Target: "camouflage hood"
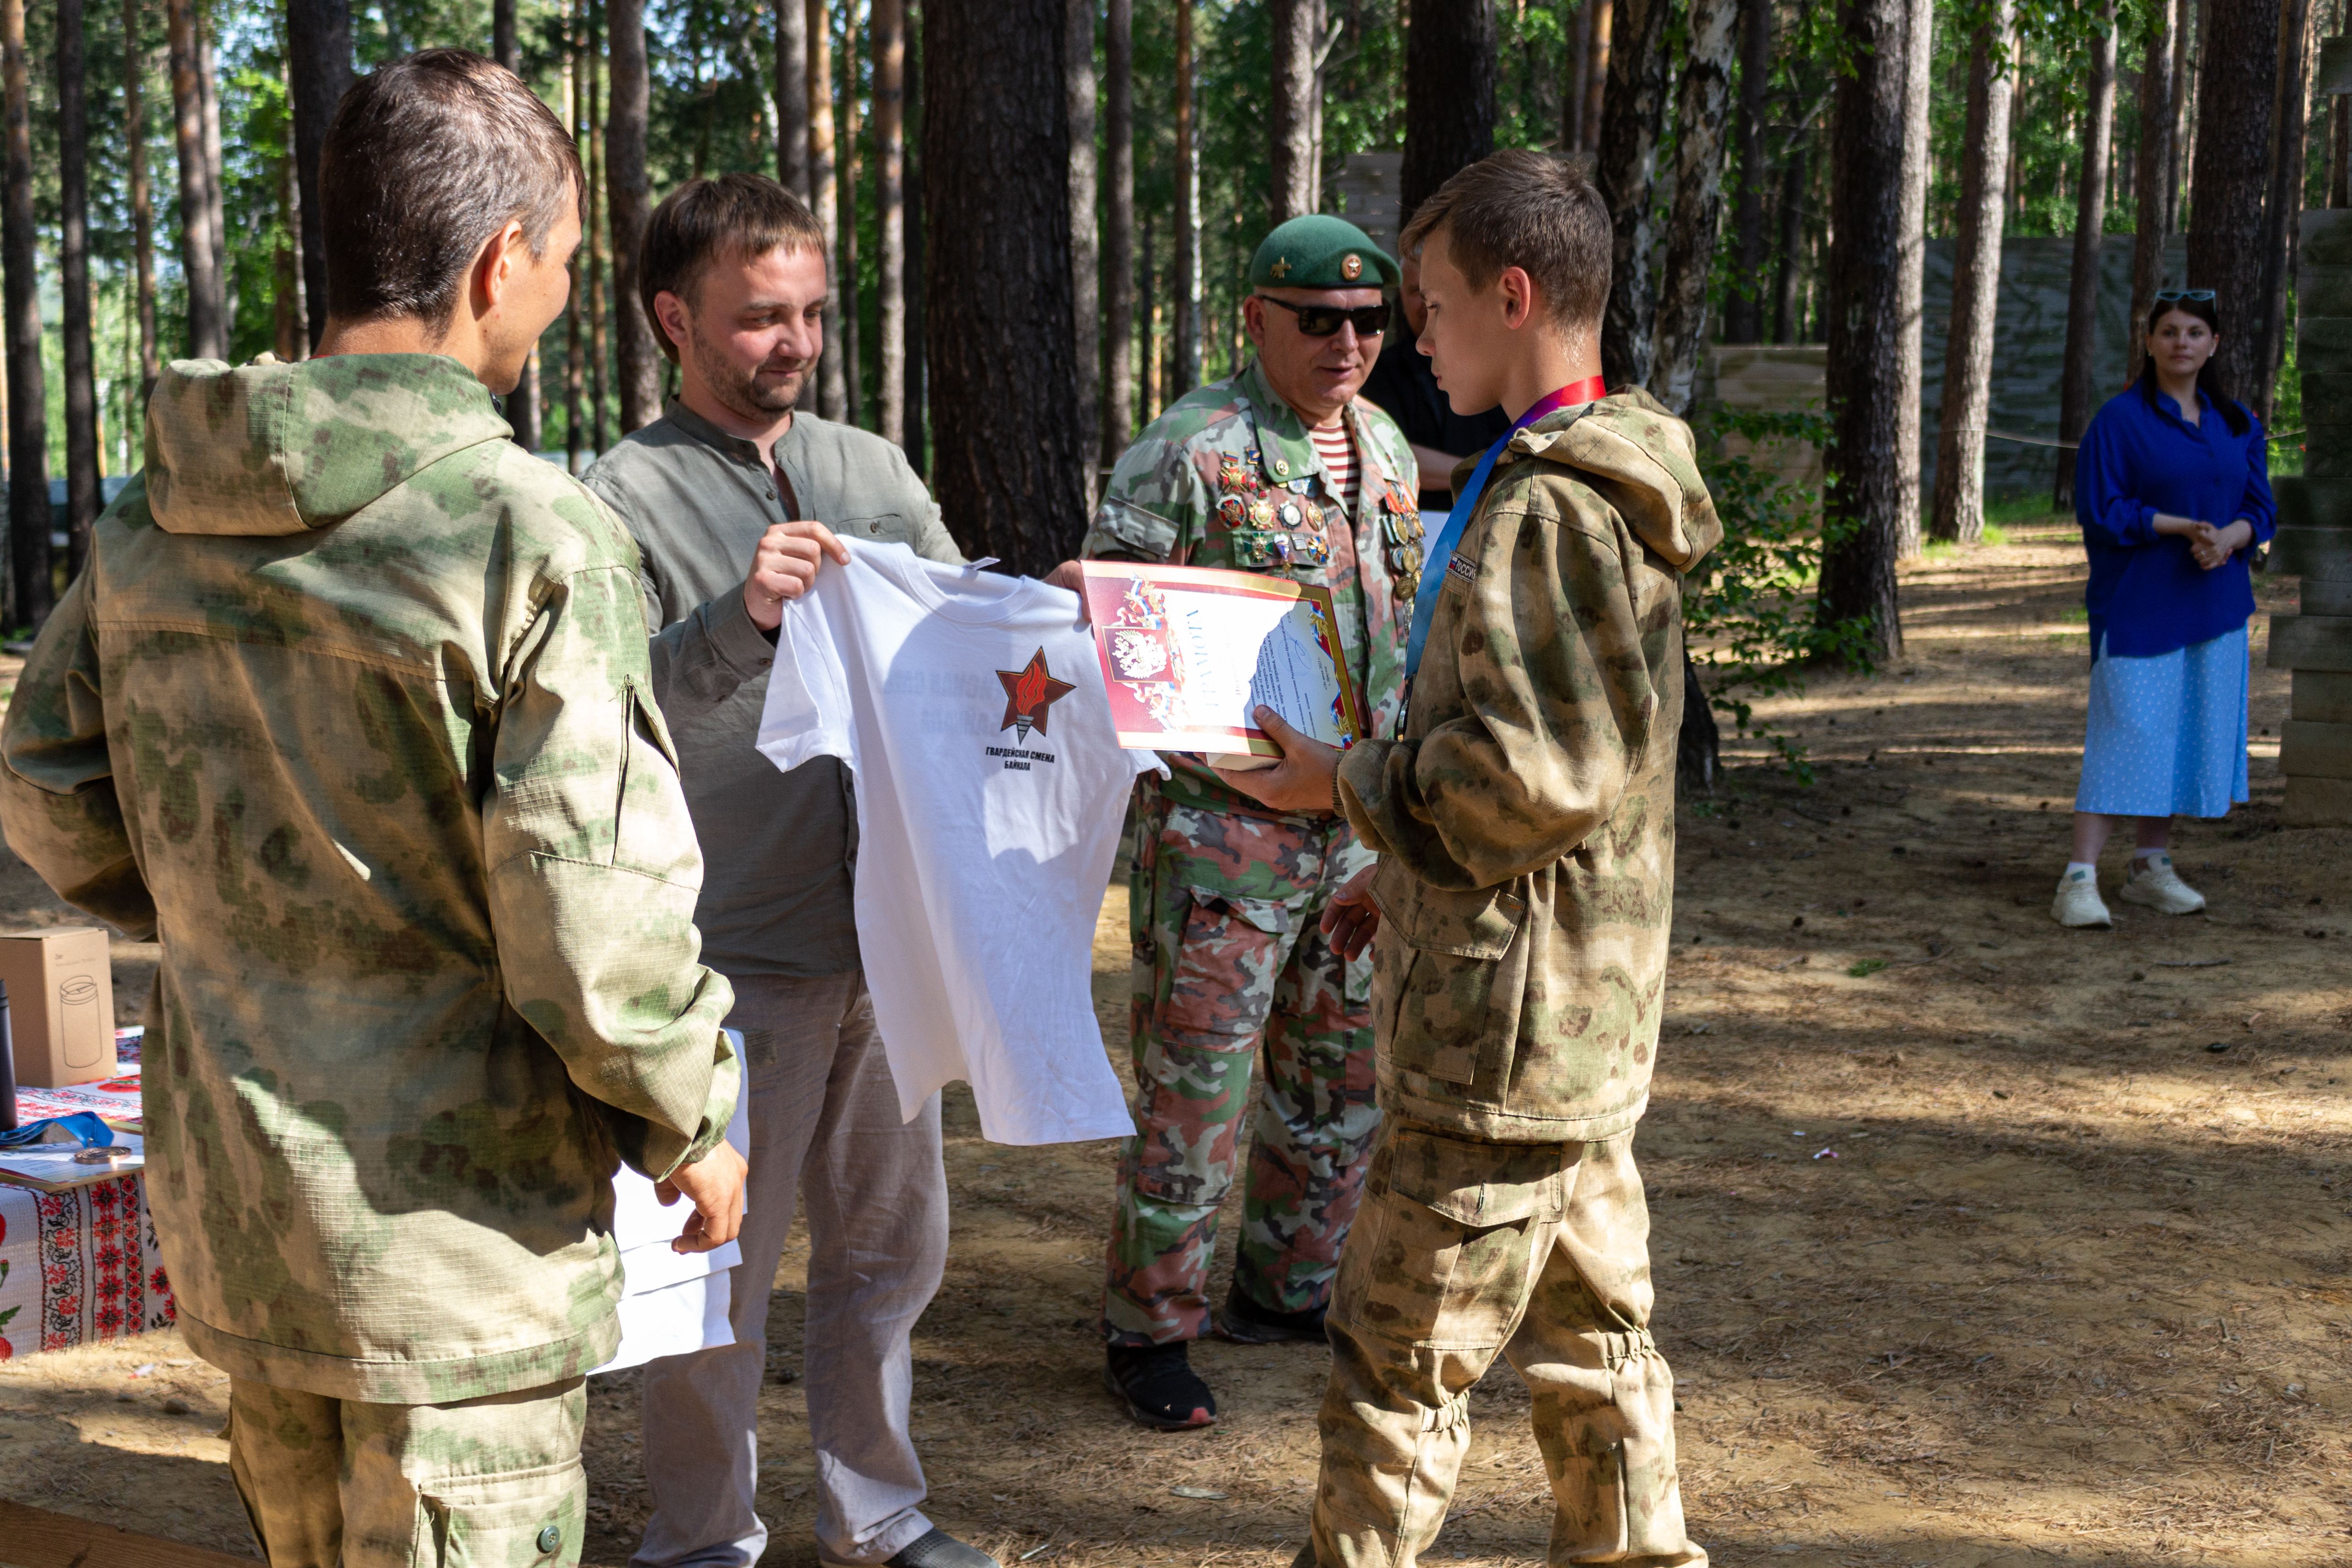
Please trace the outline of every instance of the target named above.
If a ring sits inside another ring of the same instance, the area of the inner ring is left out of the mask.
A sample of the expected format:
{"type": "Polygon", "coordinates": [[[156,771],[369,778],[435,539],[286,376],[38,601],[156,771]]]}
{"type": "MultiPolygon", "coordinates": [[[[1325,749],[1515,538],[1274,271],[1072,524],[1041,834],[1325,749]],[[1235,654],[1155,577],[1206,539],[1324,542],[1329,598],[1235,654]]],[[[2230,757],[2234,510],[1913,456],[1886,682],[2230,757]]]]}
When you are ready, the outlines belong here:
{"type": "Polygon", "coordinates": [[[286,364],[266,359],[236,369],[216,361],[180,361],[167,367],[151,399],[145,435],[145,492],[153,518],[165,531],[184,535],[281,536],[339,523],[452,454],[512,435],[482,382],[457,361],[437,355],[352,355],[286,364]]]}
{"type": "Polygon", "coordinates": [[[1721,539],[1721,527],[1696,464],[1695,441],[1688,425],[1645,392],[1637,389],[1612,393],[1582,413],[1550,415],[1515,435],[1509,450],[1571,468],[1607,499],[1638,538],[1676,570],[1686,573],[1721,539]]]}

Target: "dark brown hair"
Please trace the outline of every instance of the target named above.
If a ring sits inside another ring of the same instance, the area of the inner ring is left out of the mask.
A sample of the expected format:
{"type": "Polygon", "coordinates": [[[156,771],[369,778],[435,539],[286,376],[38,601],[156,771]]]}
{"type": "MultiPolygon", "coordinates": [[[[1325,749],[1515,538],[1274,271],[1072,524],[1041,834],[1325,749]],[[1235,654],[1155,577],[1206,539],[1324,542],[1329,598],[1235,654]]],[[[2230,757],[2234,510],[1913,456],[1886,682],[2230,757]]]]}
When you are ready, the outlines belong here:
{"type": "Polygon", "coordinates": [[[732,172],[716,178],[694,178],[667,197],[651,214],[643,242],[637,286],[644,311],[664,352],[675,362],[679,353],[655,309],[656,296],[667,291],[693,307],[701,277],[711,264],[723,258],[752,258],[780,246],[789,253],[810,249],[822,256],[825,248],[824,230],[807,206],[775,180],[756,174],[732,172]]]}
{"type": "Polygon", "coordinates": [[[1612,232],[1605,203],[1578,167],[1558,157],[1528,150],[1506,150],[1458,171],[1418,207],[1402,233],[1401,249],[1416,256],[1427,238],[1442,227],[1447,235],[1449,258],[1475,290],[1484,291],[1507,267],[1519,267],[1534,280],[1556,325],[1570,329],[1597,328],[1605,306],[1611,281],[1612,232]]]}
{"type": "MultiPolygon", "coordinates": [[[[2249,427],[2250,414],[2227,392],[2225,381],[2213,359],[2209,358],[2199,372],[2198,386],[2221,415],[2231,434],[2242,436],[2249,427]]],[[[2221,332],[2215,301],[2182,297],[2154,301],[2146,321],[2144,335],[2152,335],[2163,316],[2178,311],[2205,322],[2218,339],[2221,332]]],[[[2153,355],[2145,355],[2137,385],[2144,400],[2152,410],[2157,407],[2158,386],[2153,355]]]]}
{"type": "Polygon", "coordinates": [[[482,246],[510,221],[520,220],[533,257],[542,256],[549,235],[565,211],[576,212],[583,181],[576,145],[549,108],[513,74],[486,57],[463,50],[436,47],[388,65],[356,82],[342,97],[320,152],[320,193],[330,313],[348,320],[397,318],[445,321],[454,310],[467,269],[482,246]]]}

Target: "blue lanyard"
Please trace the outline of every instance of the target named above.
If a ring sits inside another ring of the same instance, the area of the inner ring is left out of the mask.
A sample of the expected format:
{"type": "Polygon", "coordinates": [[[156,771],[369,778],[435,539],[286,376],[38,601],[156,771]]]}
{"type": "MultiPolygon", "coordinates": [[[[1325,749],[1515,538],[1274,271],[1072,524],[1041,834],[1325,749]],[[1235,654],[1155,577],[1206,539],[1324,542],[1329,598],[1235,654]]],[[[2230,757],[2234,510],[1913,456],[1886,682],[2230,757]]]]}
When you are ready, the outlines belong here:
{"type": "Polygon", "coordinates": [[[1606,392],[1600,377],[1591,377],[1559,390],[1532,405],[1484,453],[1440,531],[1430,546],[1417,586],[1406,653],[1405,671],[1408,681],[1417,673],[1448,564],[1477,507],[1496,463],[1512,438],[1522,429],[1562,407],[1596,401],[1606,392]]]}

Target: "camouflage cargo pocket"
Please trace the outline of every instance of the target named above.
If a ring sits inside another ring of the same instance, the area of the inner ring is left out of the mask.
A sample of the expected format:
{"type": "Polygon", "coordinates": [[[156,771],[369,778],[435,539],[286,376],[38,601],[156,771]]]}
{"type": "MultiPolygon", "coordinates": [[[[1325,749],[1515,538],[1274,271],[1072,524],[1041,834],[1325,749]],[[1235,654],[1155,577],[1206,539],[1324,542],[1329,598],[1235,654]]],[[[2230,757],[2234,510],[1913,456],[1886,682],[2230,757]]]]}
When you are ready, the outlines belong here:
{"type": "Polygon", "coordinates": [[[1160,1032],[1172,1042],[1213,1050],[1243,1050],[1255,1043],[1270,1013],[1276,980],[1285,960],[1296,918],[1280,902],[1238,896],[1203,888],[1192,888],[1183,925],[1181,949],[1174,959],[1170,994],[1159,1019],[1160,1032]]]}
{"type": "Polygon", "coordinates": [[[1563,1214],[1567,1170],[1579,1145],[1482,1144],[1394,1127],[1384,1140],[1369,1176],[1366,1208],[1376,1210],[1370,1284],[1356,1317],[1392,1340],[1431,1349],[1492,1351],[1509,1338],[1531,1288],[1539,1228],[1563,1214]]]}
{"type": "Polygon", "coordinates": [[[1406,951],[1392,981],[1394,1004],[1384,1044],[1395,1069],[1456,1084],[1473,1083],[1484,1057],[1507,1053],[1517,1014],[1517,990],[1524,960],[1509,964],[1526,916],[1526,902],[1502,886],[1460,893],[1430,888],[1391,860],[1374,880],[1374,898],[1406,951]]]}
{"type": "Polygon", "coordinates": [[[479,1477],[438,1478],[419,1482],[419,1529],[413,1568],[569,1568],[580,1560],[584,1531],[585,1477],[582,1463],[576,1458],[567,1463],[479,1477]]]}
{"type": "Polygon", "coordinates": [[[679,833],[692,834],[678,783],[678,754],[658,704],[630,676],[624,687],[621,764],[614,810],[612,863],[659,875],[674,867],[679,833]]]}

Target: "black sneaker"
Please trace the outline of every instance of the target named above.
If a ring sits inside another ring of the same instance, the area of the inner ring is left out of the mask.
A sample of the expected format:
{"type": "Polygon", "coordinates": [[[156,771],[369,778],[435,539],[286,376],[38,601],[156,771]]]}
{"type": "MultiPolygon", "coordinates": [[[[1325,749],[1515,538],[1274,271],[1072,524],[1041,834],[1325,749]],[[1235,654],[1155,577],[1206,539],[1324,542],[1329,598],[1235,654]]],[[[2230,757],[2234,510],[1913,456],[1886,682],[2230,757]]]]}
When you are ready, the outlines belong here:
{"type": "Polygon", "coordinates": [[[1163,1344],[1107,1347],[1106,1387],[1124,1403],[1130,1416],[1140,1425],[1158,1430],[1183,1430],[1209,1426],[1215,1421],[1215,1401],[1208,1385],[1189,1367],[1187,1342],[1180,1341],[1163,1344]]]}
{"type": "Polygon", "coordinates": [[[1327,1343],[1324,1310],[1291,1312],[1283,1312],[1265,1308],[1247,1297],[1237,1283],[1231,1287],[1223,1308],[1213,1316],[1216,1332],[1225,1339],[1240,1343],[1261,1344],[1288,1342],[1327,1343]]]}

